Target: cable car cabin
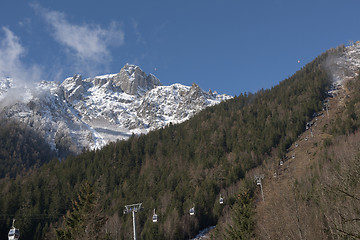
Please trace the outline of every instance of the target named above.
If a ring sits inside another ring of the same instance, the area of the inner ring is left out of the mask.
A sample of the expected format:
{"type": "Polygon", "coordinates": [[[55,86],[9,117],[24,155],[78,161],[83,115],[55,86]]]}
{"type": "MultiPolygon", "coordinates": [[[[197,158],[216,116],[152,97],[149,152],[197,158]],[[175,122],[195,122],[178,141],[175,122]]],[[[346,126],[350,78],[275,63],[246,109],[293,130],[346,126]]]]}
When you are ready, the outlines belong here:
{"type": "Polygon", "coordinates": [[[257,179],[256,182],[257,185],[261,185],[261,180],[259,179],[257,179]]]}
{"type": "Polygon", "coordinates": [[[155,210],[154,208],[154,213],[152,217],[152,220],[154,223],[158,221],[158,217],[156,213],[155,214],[155,210]]]}
{"type": "Polygon", "coordinates": [[[18,240],[20,236],[20,232],[19,229],[12,228],[12,230],[11,228],[8,234],[8,240],[18,240]]]}
{"type": "Polygon", "coordinates": [[[194,207],[190,209],[189,212],[190,216],[196,215],[195,214],[195,208],[194,207]]]}
{"type": "Polygon", "coordinates": [[[152,218],[152,220],[155,224],[158,220],[158,217],[155,213],[152,218]]]}
{"type": "Polygon", "coordinates": [[[220,196],[219,201],[220,204],[223,204],[224,202],[224,198],[220,196]]]}
{"type": "Polygon", "coordinates": [[[20,237],[20,233],[19,229],[16,229],[14,225],[15,219],[13,221],[12,227],[9,231],[8,236],[8,240],[18,240],[20,237]]]}

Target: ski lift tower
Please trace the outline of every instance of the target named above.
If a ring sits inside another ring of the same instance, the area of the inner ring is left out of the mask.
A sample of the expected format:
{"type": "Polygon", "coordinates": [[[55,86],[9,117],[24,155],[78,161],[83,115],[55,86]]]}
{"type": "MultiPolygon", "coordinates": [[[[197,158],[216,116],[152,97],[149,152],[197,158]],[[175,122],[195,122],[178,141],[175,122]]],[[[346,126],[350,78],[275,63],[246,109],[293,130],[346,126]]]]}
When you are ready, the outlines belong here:
{"type": "Polygon", "coordinates": [[[136,203],[138,204],[126,205],[124,210],[123,213],[126,214],[132,213],[133,220],[133,224],[134,240],[138,239],[136,237],[136,228],[135,213],[141,210],[142,210],[142,203],[136,203]]]}
{"type": "Polygon", "coordinates": [[[262,199],[264,202],[264,197],[262,185],[262,179],[264,179],[264,175],[262,174],[260,175],[255,175],[254,178],[257,186],[258,185],[259,185],[261,189],[262,199]]]}

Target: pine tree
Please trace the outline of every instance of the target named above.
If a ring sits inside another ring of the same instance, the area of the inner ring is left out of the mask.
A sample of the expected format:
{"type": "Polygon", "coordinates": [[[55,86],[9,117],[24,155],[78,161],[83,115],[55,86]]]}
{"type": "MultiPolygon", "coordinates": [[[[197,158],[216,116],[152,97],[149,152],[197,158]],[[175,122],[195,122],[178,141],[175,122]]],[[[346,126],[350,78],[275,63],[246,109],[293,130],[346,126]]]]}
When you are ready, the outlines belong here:
{"type": "Polygon", "coordinates": [[[252,193],[249,191],[243,191],[238,195],[237,202],[232,209],[232,218],[233,224],[227,227],[225,233],[225,239],[233,240],[236,239],[251,239],[253,236],[254,226],[254,222],[253,217],[254,213],[252,205],[252,193]]]}
{"type": "Polygon", "coordinates": [[[103,231],[103,227],[106,221],[107,220],[102,211],[100,204],[99,197],[94,191],[93,187],[86,181],[81,187],[77,199],[73,202],[72,206],[72,210],[67,212],[67,214],[64,218],[64,220],[62,228],[56,230],[56,235],[58,240],[77,239],[109,239],[104,230],[103,231]]]}

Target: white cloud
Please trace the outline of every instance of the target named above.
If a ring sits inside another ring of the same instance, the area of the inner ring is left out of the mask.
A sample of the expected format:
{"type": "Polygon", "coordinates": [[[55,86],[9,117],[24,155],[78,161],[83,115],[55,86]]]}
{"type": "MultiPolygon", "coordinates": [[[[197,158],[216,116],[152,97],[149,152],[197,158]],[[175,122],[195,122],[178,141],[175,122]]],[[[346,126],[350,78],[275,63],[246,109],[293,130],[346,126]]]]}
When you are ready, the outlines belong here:
{"type": "Polygon", "coordinates": [[[5,106],[15,104],[16,102],[25,100],[25,93],[24,89],[25,85],[28,89],[33,89],[35,83],[40,81],[42,73],[40,67],[36,65],[25,65],[21,58],[25,55],[26,51],[24,47],[20,43],[19,39],[12,31],[5,27],[2,27],[3,37],[0,37],[0,78],[12,78],[13,86],[7,93],[0,96],[0,110],[5,106]]]}
{"type": "Polygon", "coordinates": [[[67,48],[67,53],[77,57],[76,62],[84,67],[89,64],[93,66],[94,64],[103,65],[107,62],[111,62],[111,54],[109,48],[112,46],[118,46],[124,44],[124,33],[118,24],[114,22],[107,28],[102,28],[101,26],[92,24],[81,24],[83,25],[72,24],[67,20],[65,14],[57,11],[52,11],[44,8],[37,4],[32,4],[33,8],[43,16],[46,21],[53,29],[52,35],[55,40],[67,48]]]}
{"type": "Polygon", "coordinates": [[[20,56],[24,51],[23,47],[20,45],[18,37],[13,34],[8,28],[4,27],[2,27],[2,31],[3,30],[5,35],[4,39],[1,40],[0,50],[1,56],[4,56],[0,59],[1,63],[1,70],[5,70],[5,67],[2,66],[6,63],[10,63],[10,65],[18,61],[20,56]]]}
{"type": "Polygon", "coordinates": [[[2,27],[2,31],[4,32],[4,38],[0,39],[0,77],[10,77],[17,81],[17,85],[21,85],[41,80],[40,76],[41,74],[40,68],[37,65],[27,66],[21,61],[21,57],[25,55],[25,50],[21,44],[19,39],[12,31],[5,27],[2,27]]]}

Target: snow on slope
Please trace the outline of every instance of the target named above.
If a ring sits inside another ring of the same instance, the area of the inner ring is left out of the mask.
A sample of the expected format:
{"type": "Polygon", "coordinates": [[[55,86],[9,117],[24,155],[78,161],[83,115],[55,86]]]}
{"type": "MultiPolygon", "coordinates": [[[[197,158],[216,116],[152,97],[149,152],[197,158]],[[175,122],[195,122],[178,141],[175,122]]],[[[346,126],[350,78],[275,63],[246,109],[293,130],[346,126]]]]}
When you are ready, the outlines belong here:
{"type": "Polygon", "coordinates": [[[16,87],[16,82],[9,78],[0,80],[0,109],[3,117],[14,118],[24,122],[41,133],[54,149],[69,148],[73,152],[78,152],[84,148],[95,149],[100,148],[109,142],[119,139],[126,139],[133,134],[139,134],[163,127],[170,123],[180,123],[187,120],[203,109],[233,97],[204,91],[194,83],[191,87],[178,84],[174,84],[170,86],[163,86],[153,74],[146,75],[138,66],[126,64],[118,74],[110,74],[84,79],[79,75],[65,79],[61,84],[53,82],[43,81],[37,84],[35,88],[18,89],[14,92],[18,99],[12,102],[8,100],[14,97],[10,94],[16,87]]]}
{"type": "Polygon", "coordinates": [[[329,70],[332,76],[334,81],[340,84],[348,79],[352,78],[358,75],[358,72],[360,68],[360,40],[351,45],[344,48],[340,55],[327,59],[328,70],[329,70]]]}

